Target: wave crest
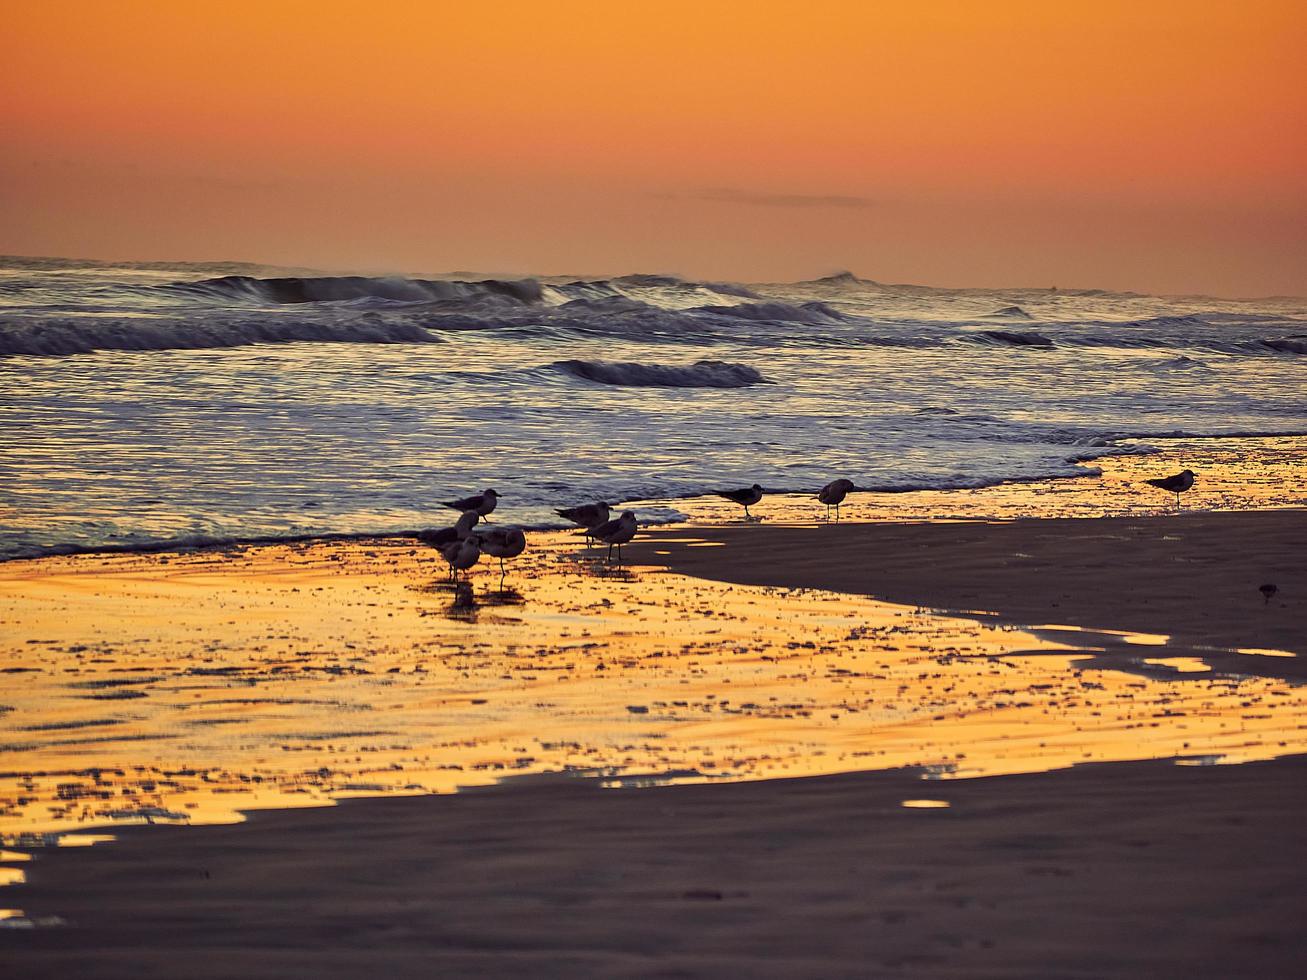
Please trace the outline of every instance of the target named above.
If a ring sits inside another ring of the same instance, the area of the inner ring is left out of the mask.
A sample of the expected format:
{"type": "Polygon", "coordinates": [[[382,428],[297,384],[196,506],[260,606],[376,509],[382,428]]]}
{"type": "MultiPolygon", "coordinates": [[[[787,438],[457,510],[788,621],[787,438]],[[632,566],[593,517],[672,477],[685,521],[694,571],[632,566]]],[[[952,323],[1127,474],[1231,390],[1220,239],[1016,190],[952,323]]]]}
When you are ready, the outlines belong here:
{"type": "Polygon", "coordinates": [[[701,360],[686,366],[579,360],[556,361],[552,366],[581,379],[603,384],[622,386],[663,387],[737,388],[772,383],[755,369],[747,365],[713,360],[701,360]]]}
{"type": "Polygon", "coordinates": [[[456,302],[464,304],[478,301],[519,305],[540,304],[543,298],[543,287],[535,279],[466,281],[412,279],[400,277],[363,277],[359,276],[258,278],[234,275],[157,287],[162,290],[202,299],[261,303],[282,305],[372,299],[407,303],[436,302],[456,302]]]}
{"type": "Polygon", "coordinates": [[[979,336],[986,338],[992,342],[1014,346],[1049,348],[1053,347],[1053,341],[1047,336],[1034,332],[991,330],[986,330],[981,332],[979,336]]]}
{"type": "Polygon", "coordinates": [[[364,314],[345,320],[311,321],[261,318],[227,320],[69,317],[60,319],[32,320],[18,319],[0,320],[0,355],[62,356],[104,350],[144,351],[149,350],[226,348],[263,343],[303,342],[396,343],[438,343],[442,341],[420,325],[410,321],[386,319],[376,314],[364,314]]]}

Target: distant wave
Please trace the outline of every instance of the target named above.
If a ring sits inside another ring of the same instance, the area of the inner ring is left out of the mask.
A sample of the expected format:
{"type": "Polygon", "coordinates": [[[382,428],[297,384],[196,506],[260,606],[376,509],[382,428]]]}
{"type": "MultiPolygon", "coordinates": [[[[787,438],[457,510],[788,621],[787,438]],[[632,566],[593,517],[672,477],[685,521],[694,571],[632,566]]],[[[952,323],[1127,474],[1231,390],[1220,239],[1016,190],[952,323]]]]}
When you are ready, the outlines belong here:
{"type": "Polygon", "coordinates": [[[1155,327],[1167,328],[1176,327],[1186,327],[1201,326],[1205,321],[1199,313],[1179,316],[1160,316],[1116,323],[1110,325],[1122,328],[1155,327]]]}
{"type": "Polygon", "coordinates": [[[749,320],[825,324],[845,322],[848,318],[827,304],[815,301],[797,305],[775,302],[744,303],[733,305],[709,305],[695,308],[695,312],[749,320]]]}
{"type": "Polygon", "coordinates": [[[1261,343],[1272,350],[1285,353],[1307,354],[1307,334],[1279,339],[1270,339],[1262,340],[1261,343]]]}
{"type": "Polygon", "coordinates": [[[416,323],[385,319],[375,314],[362,314],[343,320],[321,321],[274,318],[213,320],[135,317],[70,317],[55,319],[0,319],[0,355],[62,356],[104,350],[144,351],[149,350],[225,348],[254,344],[304,341],[366,343],[437,343],[441,340],[416,323]]]}
{"type": "Polygon", "coordinates": [[[770,383],[759,371],[747,365],[713,360],[701,360],[687,366],[664,365],[623,362],[564,360],[552,365],[578,378],[603,384],[622,386],[664,387],[737,388],[770,383]]]}
{"type": "Polygon", "coordinates": [[[1152,362],[1152,366],[1155,370],[1164,371],[1206,371],[1211,369],[1206,362],[1184,355],[1180,355],[1173,358],[1159,360],[1152,362]]]}
{"type": "Polygon", "coordinates": [[[984,330],[978,336],[986,338],[992,342],[1014,346],[1049,348],[1053,347],[1053,341],[1045,335],[1033,332],[1006,331],[996,330],[984,330]]]}
{"type": "Polygon", "coordinates": [[[371,298],[401,302],[457,302],[463,305],[477,300],[524,305],[541,303],[543,296],[542,285],[534,279],[514,280],[486,280],[477,282],[413,279],[398,277],[302,277],[260,278],[238,275],[160,286],[160,290],[202,299],[279,304],[298,304],[355,300],[371,298]]]}
{"type": "Polygon", "coordinates": [[[1020,306],[1012,305],[995,310],[985,316],[992,318],[1005,318],[1029,320],[1033,318],[1023,309],[1020,306]]]}

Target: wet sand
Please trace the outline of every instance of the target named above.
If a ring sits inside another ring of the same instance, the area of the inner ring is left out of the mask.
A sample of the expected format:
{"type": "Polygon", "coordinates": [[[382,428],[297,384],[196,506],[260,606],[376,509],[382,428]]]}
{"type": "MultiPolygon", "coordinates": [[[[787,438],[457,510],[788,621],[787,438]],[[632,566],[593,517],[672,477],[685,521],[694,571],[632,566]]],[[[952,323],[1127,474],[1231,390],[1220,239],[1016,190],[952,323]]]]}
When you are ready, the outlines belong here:
{"type": "Polygon", "coordinates": [[[768,499],[765,525],[689,524],[647,533],[623,571],[578,554],[574,537],[537,538],[511,579],[520,591],[493,600],[488,569],[477,571],[478,608],[454,609],[429,555],[405,540],[311,543],[166,555],[77,556],[0,567],[0,669],[5,670],[0,829],[10,831],[0,869],[22,883],[0,890],[0,964],[29,977],[562,976],[1280,977],[1305,973],[1307,755],[1307,724],[1299,655],[1306,653],[1303,511],[1098,516],[1145,464],[1134,459],[1117,479],[898,498],[865,494],[851,509],[953,506],[968,522],[812,525],[812,501],[768,499]],[[107,826],[117,841],[75,850],[45,846],[41,833],[107,826]],[[993,520],[1030,513],[1093,514],[1095,519],[993,520]],[[218,823],[210,826],[121,826],[144,818],[218,823]],[[443,792],[457,795],[333,800],[360,794],[443,792]],[[1281,589],[1268,605],[1256,588],[1267,580],[1281,589]],[[911,607],[967,611],[963,619],[911,607]]]}
{"type": "MultiPolygon", "coordinates": [[[[679,573],[739,584],[827,589],[937,609],[990,612],[997,621],[1028,627],[1058,625],[1169,636],[1171,647],[1196,649],[1217,669],[1307,677],[1307,510],[1188,513],[1148,518],[1034,519],[994,522],[835,524],[815,526],[725,526],[695,529],[694,539],[721,547],[690,547],[677,530],[653,530],[631,553],[636,560],[664,563],[679,573]],[[1221,649],[1285,651],[1300,655],[1294,658],[1216,652],[1221,649]],[[1272,582],[1280,591],[1267,603],[1258,588],[1272,582]]],[[[1064,631],[1042,630],[1041,635],[1068,638],[1064,631]]]]}
{"type": "Polygon", "coordinates": [[[246,826],[129,829],[111,846],[43,853],[23,897],[30,916],[58,910],[67,927],[0,931],[0,957],[16,977],[544,976],[1026,977],[1035,978],[1300,976],[1307,967],[1307,934],[1302,929],[1307,843],[1300,820],[1307,803],[1307,762],[1301,758],[1240,766],[1188,767],[1142,762],[939,783],[898,772],[608,792],[587,781],[556,782],[433,798],[355,800],[335,810],[262,811],[246,826]],[[946,800],[948,809],[904,808],[903,800],[946,800]]]}

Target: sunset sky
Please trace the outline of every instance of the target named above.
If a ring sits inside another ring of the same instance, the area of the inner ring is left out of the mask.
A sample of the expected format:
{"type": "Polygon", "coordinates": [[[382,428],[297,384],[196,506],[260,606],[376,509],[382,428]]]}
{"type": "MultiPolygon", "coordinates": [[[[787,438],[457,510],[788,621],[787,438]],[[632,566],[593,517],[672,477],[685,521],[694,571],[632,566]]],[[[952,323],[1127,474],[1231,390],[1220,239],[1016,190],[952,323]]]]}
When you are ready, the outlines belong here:
{"type": "Polygon", "coordinates": [[[199,2],[4,2],[0,50],[0,252],[123,259],[243,260],[372,271],[608,274],[641,271],[748,280],[806,278],[848,268],[872,279],[951,285],[1054,285],[1247,295],[1307,292],[1307,9],[1303,0],[1058,0],[675,3],[199,2]]]}

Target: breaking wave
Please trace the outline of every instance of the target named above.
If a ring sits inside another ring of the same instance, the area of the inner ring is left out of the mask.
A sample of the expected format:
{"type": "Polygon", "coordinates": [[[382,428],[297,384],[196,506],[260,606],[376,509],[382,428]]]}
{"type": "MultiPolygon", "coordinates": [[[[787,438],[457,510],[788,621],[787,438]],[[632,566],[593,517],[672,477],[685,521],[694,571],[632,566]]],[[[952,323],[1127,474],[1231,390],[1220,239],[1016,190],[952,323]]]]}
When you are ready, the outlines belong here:
{"type": "Polygon", "coordinates": [[[551,365],[578,378],[602,384],[622,386],[695,388],[738,388],[771,383],[757,370],[747,365],[713,360],[701,360],[686,366],[579,360],[564,360],[551,365]]]}
{"type": "Polygon", "coordinates": [[[831,324],[844,322],[850,319],[824,302],[813,301],[798,306],[779,302],[755,303],[745,303],[733,305],[711,305],[698,307],[697,312],[747,320],[819,324],[831,324]]]}
{"type": "Polygon", "coordinates": [[[1284,353],[1307,354],[1307,335],[1276,339],[1261,340],[1263,345],[1273,350],[1284,353]]]}
{"type": "Polygon", "coordinates": [[[990,342],[1012,346],[1050,348],[1054,345],[1052,339],[1042,334],[1034,332],[1006,331],[998,330],[986,330],[980,332],[977,336],[985,338],[990,342]]]}
{"type": "Polygon", "coordinates": [[[486,303],[518,305],[539,304],[543,298],[543,288],[537,280],[485,280],[477,282],[412,279],[400,277],[308,277],[256,278],[248,276],[226,276],[192,282],[165,285],[157,288],[182,296],[201,299],[270,304],[300,304],[375,299],[404,303],[486,303]]]}
{"type": "Polygon", "coordinates": [[[70,317],[54,319],[0,319],[0,355],[62,356],[104,350],[148,351],[152,350],[224,348],[264,343],[279,343],[299,341],[369,343],[437,343],[441,340],[415,322],[386,319],[378,315],[365,314],[342,320],[295,320],[278,318],[186,319],[135,317],[130,318],[70,317]]]}

